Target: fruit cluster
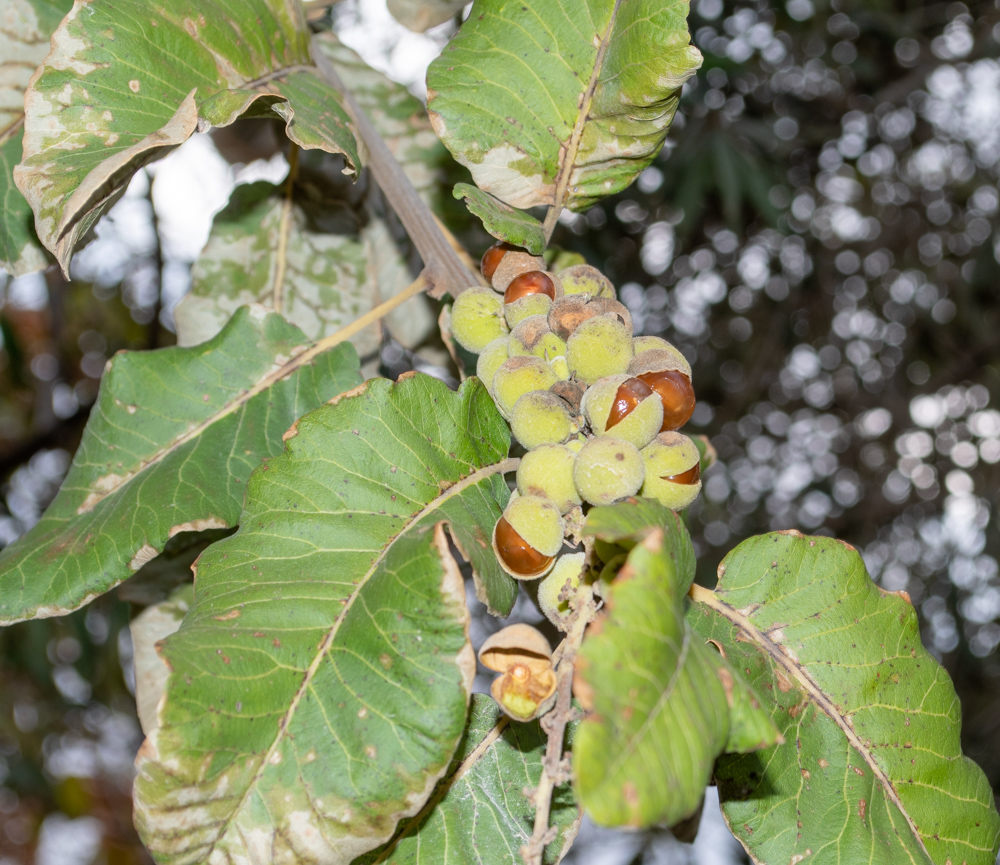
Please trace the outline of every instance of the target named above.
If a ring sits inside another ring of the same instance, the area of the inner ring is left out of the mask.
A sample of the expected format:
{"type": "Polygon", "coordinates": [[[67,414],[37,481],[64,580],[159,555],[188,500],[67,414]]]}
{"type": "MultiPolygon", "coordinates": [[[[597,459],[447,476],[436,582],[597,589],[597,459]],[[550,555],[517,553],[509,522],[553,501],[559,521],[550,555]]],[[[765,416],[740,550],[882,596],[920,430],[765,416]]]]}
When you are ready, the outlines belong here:
{"type": "Polygon", "coordinates": [[[504,570],[520,580],[546,577],[539,586],[539,605],[554,624],[565,630],[569,599],[585,570],[584,553],[561,553],[566,532],[584,505],[604,505],[634,495],[650,496],[671,509],[683,509],[695,499],[701,488],[699,450],[692,440],[676,431],[689,420],[695,405],[690,365],[676,348],[658,336],[634,336],[631,317],[607,278],[590,265],[576,265],[551,274],[542,258],[500,241],[482,256],[482,273],[494,288],[470,288],[457,297],[451,311],[451,333],[464,349],[478,355],[477,372],[526,453],[517,471],[517,489],[494,530],[493,547],[504,570]]]}

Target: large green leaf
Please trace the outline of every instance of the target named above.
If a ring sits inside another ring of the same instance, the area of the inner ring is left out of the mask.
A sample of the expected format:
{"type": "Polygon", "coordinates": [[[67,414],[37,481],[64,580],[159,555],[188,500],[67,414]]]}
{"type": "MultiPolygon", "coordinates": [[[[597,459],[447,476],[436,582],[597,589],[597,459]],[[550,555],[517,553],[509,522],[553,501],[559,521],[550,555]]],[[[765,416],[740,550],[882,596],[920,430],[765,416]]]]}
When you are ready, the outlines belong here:
{"type": "Polygon", "coordinates": [[[154,557],[177,532],[234,526],[240,517],[246,480],[261,459],[280,451],[282,435],[297,418],[359,382],[357,354],[348,343],[324,352],[306,348],[308,342],[299,329],[260,307],[242,307],[218,337],[200,346],[134,353],[120,352],[110,361],[78,451],[58,495],[35,527],[0,552],[0,623],[38,616],[63,615],[113,587],[154,557]]]}
{"type": "Polygon", "coordinates": [[[121,195],[134,171],[185,141],[195,131],[229,124],[243,113],[278,114],[286,121],[287,135],[301,146],[345,154],[349,167],[360,168],[358,147],[338,93],[313,74],[308,33],[299,3],[288,0],[247,0],[235,6],[222,0],[177,0],[168,4],[141,0],[79,0],[52,36],[52,49],[29,86],[25,96],[24,159],[14,172],[16,183],[32,207],[39,238],[65,269],[74,246],[101,214],[121,195]]]}
{"type": "Polygon", "coordinates": [[[488,586],[506,593],[500,605],[509,610],[517,588],[499,569],[487,540],[509,494],[503,478],[510,433],[480,383],[469,380],[456,394],[435,378],[415,374],[396,383],[377,378],[302,418],[290,432],[285,453],[266,462],[251,477],[238,533],[210,547],[196,563],[195,602],[178,633],[166,641],[163,654],[172,671],[159,712],[159,725],[140,752],[136,790],[136,821],[149,848],[163,862],[242,861],[346,862],[390,839],[398,819],[416,814],[445,770],[464,729],[468,691],[476,663],[465,631],[468,615],[460,573],[450,557],[442,520],[488,586]]]}
{"type": "MultiPolygon", "coordinates": [[[[538,786],[547,739],[538,722],[513,724],[489,696],[479,694],[473,695],[467,729],[450,767],[421,812],[399,826],[391,842],[356,861],[354,865],[467,865],[471,863],[519,863],[519,850],[532,834],[534,810],[523,790],[538,786]]],[[[549,865],[562,859],[575,838],[580,816],[568,784],[558,788],[550,809],[550,825],[557,827],[557,835],[546,848],[543,862],[549,865]]],[[[567,737],[567,746],[572,742],[572,726],[567,737]]]]}
{"type": "Polygon", "coordinates": [[[571,4],[556,0],[476,0],[467,21],[428,70],[429,111],[437,132],[459,162],[469,167],[478,186],[514,207],[552,205],[580,210],[624,188],[659,153],[675,112],[683,83],[701,63],[701,55],[688,41],[686,0],[587,0],[571,4]]]}
{"type": "Polygon", "coordinates": [[[6,0],[0,15],[0,267],[16,276],[44,268],[49,262],[33,231],[31,209],[13,183],[12,171],[22,154],[23,97],[32,72],[43,60],[49,49],[49,37],[71,6],[71,0],[6,0]]]}
{"type": "Polygon", "coordinates": [[[786,742],[766,752],[720,759],[716,773],[724,816],[755,861],[767,863],[917,863],[994,865],[1000,839],[1000,821],[987,780],[980,769],[960,752],[961,705],[946,673],[921,645],[916,614],[905,594],[884,592],[870,580],[859,553],[840,541],[790,532],[760,536],[741,543],[721,564],[719,585],[713,593],[695,586],[690,620],[700,633],[718,643],[759,694],[768,698],[772,718],[786,742]]]}
{"type": "Polygon", "coordinates": [[[605,607],[589,628],[576,662],[580,691],[592,704],[592,713],[580,724],[572,751],[577,793],[582,806],[600,824],[646,827],[657,824],[674,824],[697,810],[716,757],[727,747],[756,747],[774,740],[776,733],[762,739],[747,736],[749,700],[741,700],[738,722],[742,734],[730,739],[734,679],[723,658],[686,626],[684,581],[675,562],[688,558],[678,549],[691,543],[676,513],[662,528],[653,529],[632,549],[626,564],[605,594],[605,607]]]}

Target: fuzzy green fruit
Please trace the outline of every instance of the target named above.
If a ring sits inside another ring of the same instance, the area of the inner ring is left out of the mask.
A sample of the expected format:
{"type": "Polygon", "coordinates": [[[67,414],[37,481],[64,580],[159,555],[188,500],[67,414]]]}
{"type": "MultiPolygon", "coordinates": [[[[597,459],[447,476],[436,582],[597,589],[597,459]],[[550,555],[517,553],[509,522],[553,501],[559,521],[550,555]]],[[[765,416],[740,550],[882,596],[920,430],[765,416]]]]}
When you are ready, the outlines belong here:
{"type": "Polygon", "coordinates": [[[565,295],[580,294],[588,294],[595,297],[617,298],[616,292],[610,280],[597,269],[587,264],[582,264],[566,268],[558,272],[558,276],[562,283],[565,295]]]}
{"type": "Polygon", "coordinates": [[[608,434],[627,441],[641,449],[651,441],[661,429],[663,418],[663,407],[659,398],[648,385],[626,374],[620,374],[600,379],[587,389],[580,405],[593,432],[598,436],[608,434]]]}
{"type": "Polygon", "coordinates": [[[637,493],[642,486],[644,475],[643,459],[635,445],[608,435],[589,439],[577,455],[574,467],[574,482],[581,499],[593,505],[605,505],[637,493]]]}
{"type": "Polygon", "coordinates": [[[487,288],[468,288],[455,299],[451,312],[451,332],[456,341],[466,350],[478,354],[492,341],[507,334],[509,328],[503,315],[503,300],[501,296],[487,288]]]}
{"type": "Polygon", "coordinates": [[[522,495],[510,501],[494,530],[493,547],[502,568],[517,579],[530,579],[543,575],[551,568],[555,556],[562,547],[565,525],[557,507],[548,499],[533,495],[522,495]]]}
{"type": "Polygon", "coordinates": [[[546,315],[535,315],[521,320],[511,332],[509,347],[510,356],[527,355],[533,355],[550,361],[557,357],[565,356],[567,343],[549,330],[546,315]]]}
{"type": "Polygon", "coordinates": [[[645,480],[640,494],[656,499],[665,506],[674,510],[680,510],[691,504],[699,494],[702,486],[700,478],[700,453],[694,442],[685,435],[675,432],[662,432],[641,451],[645,467],[645,480]]]}
{"type": "Polygon", "coordinates": [[[552,570],[538,585],[538,605],[543,614],[561,631],[566,631],[572,614],[569,599],[575,592],[584,574],[586,554],[582,552],[562,555],[558,558],[552,570]]]}
{"type": "Polygon", "coordinates": [[[569,370],[579,380],[591,385],[603,377],[626,372],[633,356],[632,352],[631,329],[616,317],[602,315],[586,320],[575,329],[568,339],[566,357],[569,370]]]}
{"type": "Polygon", "coordinates": [[[511,412],[510,424],[512,433],[517,441],[525,448],[530,450],[546,443],[560,443],[579,431],[579,426],[571,414],[567,403],[551,391],[536,390],[525,394],[518,399],[511,412]]]}
{"type": "Polygon", "coordinates": [[[508,327],[513,328],[529,317],[539,315],[546,316],[552,304],[552,300],[545,294],[532,294],[503,305],[503,314],[508,327]]]}
{"type": "Polygon", "coordinates": [[[539,390],[545,391],[559,380],[551,366],[542,359],[532,356],[511,357],[503,362],[495,373],[492,384],[492,393],[497,406],[503,416],[509,421],[515,404],[524,394],[539,390]]]}
{"type": "Polygon", "coordinates": [[[496,371],[509,358],[508,337],[499,337],[488,344],[479,355],[476,366],[476,375],[492,394],[492,384],[496,371]]]}
{"type": "Polygon", "coordinates": [[[521,459],[516,476],[518,492],[522,495],[536,495],[549,499],[564,514],[582,503],[573,480],[573,469],[576,457],[576,451],[567,445],[549,443],[540,445],[531,450],[521,459]]]}

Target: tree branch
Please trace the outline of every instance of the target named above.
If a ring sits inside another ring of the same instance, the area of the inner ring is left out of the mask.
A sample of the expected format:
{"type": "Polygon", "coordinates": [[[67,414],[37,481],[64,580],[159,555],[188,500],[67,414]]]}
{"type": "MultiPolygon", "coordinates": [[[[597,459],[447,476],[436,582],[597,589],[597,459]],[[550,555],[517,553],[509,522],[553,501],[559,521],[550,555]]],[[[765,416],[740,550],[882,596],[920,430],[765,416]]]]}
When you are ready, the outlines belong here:
{"type": "Polygon", "coordinates": [[[446,293],[456,296],[467,288],[478,284],[477,279],[463,263],[439,228],[431,211],[418,195],[401,167],[350,91],[340,79],[332,63],[324,54],[317,38],[313,37],[312,49],[313,59],[323,78],[343,95],[346,109],[352,118],[369,153],[369,165],[376,181],[405,228],[424,262],[424,273],[430,286],[428,293],[437,300],[446,293]]]}

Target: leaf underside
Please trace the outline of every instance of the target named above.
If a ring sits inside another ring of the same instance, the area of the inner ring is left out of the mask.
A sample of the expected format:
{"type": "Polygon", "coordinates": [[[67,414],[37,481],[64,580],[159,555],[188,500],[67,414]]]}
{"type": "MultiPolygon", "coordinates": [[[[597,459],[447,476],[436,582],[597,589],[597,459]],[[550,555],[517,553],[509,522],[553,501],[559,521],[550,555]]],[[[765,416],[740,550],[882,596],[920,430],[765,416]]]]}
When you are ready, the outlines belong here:
{"type": "MultiPolygon", "coordinates": [[[[442,520],[463,549],[481,548],[509,495],[502,476],[510,435],[481,384],[470,380],[456,394],[436,379],[416,374],[395,384],[378,378],[300,419],[288,441],[286,452],[262,465],[251,477],[238,533],[210,547],[197,562],[195,603],[179,631],[165,643],[164,656],[173,671],[159,714],[159,727],[140,753],[135,797],[137,822],[145,842],[162,863],[238,860],[272,849],[276,860],[346,862],[390,839],[399,819],[417,813],[448,764],[462,734],[474,661],[465,631],[468,614],[459,572],[450,557],[442,520]]],[[[517,587],[484,570],[486,555],[472,552],[480,577],[509,610],[517,587]]]]}
{"type": "Polygon", "coordinates": [[[581,210],[622,189],[659,153],[677,107],[681,86],[700,64],[702,55],[689,43],[686,0],[590,0],[576,3],[542,0],[529,4],[499,0],[476,0],[465,23],[428,70],[428,108],[436,130],[457,160],[470,169],[477,186],[518,209],[544,204],[581,210]]]}
{"type": "MultiPolygon", "coordinates": [[[[354,865],[467,865],[474,862],[518,862],[520,847],[528,841],[533,827],[533,809],[523,790],[538,785],[547,739],[538,722],[512,724],[490,696],[474,693],[465,734],[450,767],[424,808],[413,819],[403,822],[390,842],[355,861],[354,865]]],[[[562,859],[575,837],[580,814],[568,784],[556,789],[550,813],[550,825],[557,828],[557,835],[547,847],[542,861],[549,865],[562,859]]],[[[567,748],[572,742],[572,727],[567,738],[567,748]]]]}
{"type": "MultiPolygon", "coordinates": [[[[643,539],[631,550],[627,563],[605,593],[605,608],[590,627],[578,657],[576,671],[587,693],[592,693],[592,711],[577,730],[573,756],[577,795],[583,807],[598,824],[646,827],[657,824],[674,824],[697,810],[716,757],[730,741],[731,674],[728,690],[723,677],[729,674],[719,655],[689,629],[684,620],[686,577],[679,572],[677,561],[687,561],[693,554],[679,551],[691,543],[677,515],[663,509],[666,516],[660,528],[641,530],[643,539]]],[[[641,526],[645,502],[621,506],[631,512],[633,522],[641,526]]],[[[745,736],[733,740],[739,747],[758,747],[760,742],[744,742],[745,736]]],[[[597,520],[609,518],[610,507],[597,520]]],[[[738,724],[748,726],[744,714],[738,724]]],[[[602,534],[592,526],[587,533],[602,534]]]]}
{"type": "Polygon", "coordinates": [[[860,555],[846,544],[826,538],[807,538],[795,533],[774,533],[745,541],[724,560],[716,592],[696,591],[689,620],[700,633],[721,645],[731,663],[768,702],[772,719],[784,736],[784,744],[755,754],[722,757],[715,774],[728,825],[756,861],[835,863],[958,863],[994,865],[1000,838],[1000,822],[987,781],[980,769],[960,752],[960,705],[947,674],[921,645],[916,614],[905,595],[883,591],[869,579],[860,555]]]}
{"type": "Polygon", "coordinates": [[[0,31],[0,267],[15,276],[43,269],[49,261],[33,230],[31,209],[14,185],[12,171],[22,155],[23,94],[32,72],[43,60],[49,49],[49,37],[71,5],[70,0],[5,0],[0,31]]]}
{"type": "Polygon", "coordinates": [[[532,216],[507,205],[485,192],[469,184],[459,182],[454,189],[454,198],[465,199],[469,211],[481,219],[487,232],[496,238],[525,249],[533,255],[541,255],[546,247],[546,240],[542,224],[532,216]]]}
{"type": "Polygon", "coordinates": [[[309,51],[309,37],[300,6],[291,0],[247,0],[236,7],[222,0],[177,0],[168,4],[128,0],[79,0],[52,36],[52,50],[32,79],[25,96],[24,159],[14,172],[15,181],[34,211],[37,236],[66,270],[74,245],[123,192],[135,171],[183,142],[196,130],[227,125],[248,111],[277,114],[285,120],[287,135],[305,148],[319,148],[344,155],[351,167],[360,168],[358,146],[338,94],[313,73],[309,51]]]}
{"type": "Polygon", "coordinates": [[[281,451],[282,435],[297,418],[359,382],[357,355],[350,345],[342,344],[297,367],[294,359],[308,345],[303,333],[277,315],[258,307],[242,307],[216,339],[199,346],[137,353],[120,352],[109,363],[80,446],[58,495],[35,527],[0,552],[0,623],[68,613],[118,584],[155,556],[174,533],[235,526],[242,507],[246,480],[261,459],[281,451]]]}

